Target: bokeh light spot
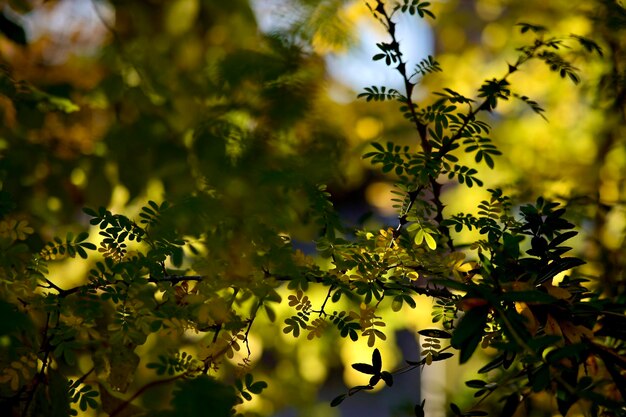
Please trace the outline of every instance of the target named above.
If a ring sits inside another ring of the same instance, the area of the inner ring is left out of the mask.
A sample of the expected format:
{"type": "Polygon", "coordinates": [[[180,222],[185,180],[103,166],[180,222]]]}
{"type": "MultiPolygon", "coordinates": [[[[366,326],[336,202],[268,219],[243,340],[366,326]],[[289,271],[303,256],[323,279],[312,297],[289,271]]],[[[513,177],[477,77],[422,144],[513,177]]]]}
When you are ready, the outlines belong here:
{"type": "Polygon", "coordinates": [[[507,36],[507,32],[501,24],[495,23],[490,23],[486,25],[482,32],[481,38],[484,43],[488,46],[492,48],[497,49],[504,47],[506,43],[507,36]]]}
{"type": "Polygon", "coordinates": [[[365,194],[366,199],[369,204],[379,210],[384,215],[392,215],[396,212],[390,203],[392,195],[391,192],[393,189],[393,185],[386,182],[374,182],[367,187],[365,194]]]}
{"type": "Polygon", "coordinates": [[[375,138],[379,136],[383,128],[383,123],[379,119],[372,117],[364,117],[357,120],[355,127],[355,131],[358,137],[363,140],[370,140],[375,138]]]}
{"type": "Polygon", "coordinates": [[[86,183],[87,177],[84,170],[81,168],[76,167],[72,172],[70,178],[72,183],[78,187],[83,187],[86,183]]]}
{"type": "Polygon", "coordinates": [[[484,20],[491,21],[497,19],[502,14],[503,10],[503,6],[500,0],[480,0],[475,3],[475,9],[478,16],[484,20]]]}
{"type": "Polygon", "coordinates": [[[62,203],[60,199],[56,197],[49,197],[47,201],[47,208],[51,211],[56,212],[54,211],[59,211],[62,207],[62,203]]]}

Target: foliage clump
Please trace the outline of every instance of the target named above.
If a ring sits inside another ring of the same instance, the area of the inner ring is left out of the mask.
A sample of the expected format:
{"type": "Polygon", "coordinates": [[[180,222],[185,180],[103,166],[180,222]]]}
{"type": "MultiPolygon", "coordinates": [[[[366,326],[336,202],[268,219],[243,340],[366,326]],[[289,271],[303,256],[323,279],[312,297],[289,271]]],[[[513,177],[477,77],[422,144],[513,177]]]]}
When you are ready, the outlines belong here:
{"type": "MultiPolygon", "coordinates": [[[[465,410],[453,402],[449,409],[454,416],[480,416],[496,409],[499,416],[513,416],[540,393],[548,393],[563,416],[577,403],[589,416],[625,416],[624,294],[605,292],[577,270],[586,262],[573,254],[568,242],[578,234],[563,205],[539,196],[532,204],[520,204],[498,187],[489,188],[476,213],[447,213],[442,195],[444,184],[458,184],[473,190],[484,186],[485,169],[493,170],[503,153],[492,136],[491,117],[506,100],[518,99],[543,118],[544,108],[516,88],[511,76],[535,60],[576,85],[582,81],[570,59],[576,48],[602,56],[602,50],[594,41],[581,36],[551,37],[543,26],[521,22],[519,32],[532,36],[500,78],[487,78],[471,97],[444,86],[418,102],[414,99],[425,80],[447,70],[431,55],[409,70],[396,33],[396,17],[402,13],[435,20],[430,2],[414,0],[393,4],[377,0],[367,7],[389,36],[372,59],[399,73],[403,88],[370,85],[357,97],[369,102],[393,101],[413,131],[413,144],[374,141],[362,158],[396,181],[393,202],[398,217],[395,225],[346,227],[325,184],[337,179],[343,142],[323,120],[316,120],[310,99],[320,88],[321,63],[301,45],[307,37],[266,35],[259,51],[237,50],[212,62],[200,77],[186,74],[179,84],[208,90],[189,101],[174,89],[170,98],[146,56],[126,57],[126,82],[116,76],[102,81],[120,119],[107,142],[115,151],[134,135],[156,135],[152,157],[143,143],[134,165],[122,164],[118,175],[138,195],[140,172],[149,171],[150,158],[163,158],[164,171],[176,170],[182,183],[164,181],[169,201],[141,204],[134,215],[107,208],[85,208],[79,217],[94,233],[80,231],[43,243],[44,232],[13,213],[22,203],[8,191],[0,190],[0,310],[3,314],[0,389],[3,408],[11,415],[73,415],[92,409],[111,415],[199,415],[209,404],[214,415],[225,416],[245,411],[241,405],[263,395],[269,384],[254,375],[252,332],[262,319],[280,327],[284,335],[314,342],[330,334],[353,341],[364,339],[372,351],[371,362],[351,364],[366,380],[334,398],[329,405],[338,406],[351,396],[382,383],[392,388],[395,375],[443,361],[469,362],[480,348],[493,353],[465,385],[475,390],[476,404],[465,410]],[[422,349],[400,369],[386,369],[378,347],[388,339],[385,305],[395,312],[416,308],[417,295],[433,299],[432,327],[418,330],[422,349]],[[81,282],[67,282],[55,262],[80,257],[87,270],[81,282]],[[315,232],[315,257],[296,249],[299,237],[315,232]],[[151,111],[142,116],[127,108],[120,89],[151,111]],[[478,238],[467,244],[457,242],[462,231],[477,231],[478,238]],[[202,103],[201,118],[176,112],[202,103]],[[169,394],[162,401],[143,400],[159,389],[169,394]],[[326,295],[318,303],[312,293],[321,287],[326,295]],[[171,165],[167,158],[183,158],[185,166],[171,165]],[[503,401],[482,408],[494,396],[503,401]],[[278,317],[281,302],[290,312],[278,317]]],[[[3,97],[21,112],[30,105],[44,118],[78,110],[71,100],[28,88],[7,69],[2,71],[3,97]]],[[[112,29],[116,43],[124,36],[123,15],[135,6],[119,6],[121,27],[112,29]]],[[[13,42],[23,43],[12,25],[5,23],[0,29],[13,42]]],[[[414,416],[421,417],[428,399],[415,399],[414,416]]],[[[10,141],[29,136],[14,128],[10,141]]]]}

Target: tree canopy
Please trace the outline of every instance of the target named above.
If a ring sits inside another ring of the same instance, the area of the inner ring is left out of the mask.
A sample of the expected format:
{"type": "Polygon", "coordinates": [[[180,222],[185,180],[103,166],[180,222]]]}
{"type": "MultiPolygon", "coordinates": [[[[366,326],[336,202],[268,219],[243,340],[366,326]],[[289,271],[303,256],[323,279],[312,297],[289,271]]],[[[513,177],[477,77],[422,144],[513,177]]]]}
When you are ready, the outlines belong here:
{"type": "Polygon", "coordinates": [[[410,382],[402,376],[412,371],[445,401],[415,389],[391,405],[387,415],[520,416],[626,416],[625,296],[626,262],[626,9],[616,1],[569,2],[449,1],[245,0],[57,1],[9,0],[0,11],[0,307],[0,411],[9,416],[166,416],[243,415],[348,415],[350,403],[364,397],[369,402],[410,382]],[[364,41],[377,49],[367,62],[352,61],[349,86],[331,76],[334,59],[364,47],[364,41]],[[360,65],[380,73],[380,82],[362,85],[360,65]],[[457,375],[442,386],[428,379],[437,372],[457,375]],[[412,49],[425,51],[414,63],[412,49]],[[397,343],[408,332],[412,343],[397,343]]]}

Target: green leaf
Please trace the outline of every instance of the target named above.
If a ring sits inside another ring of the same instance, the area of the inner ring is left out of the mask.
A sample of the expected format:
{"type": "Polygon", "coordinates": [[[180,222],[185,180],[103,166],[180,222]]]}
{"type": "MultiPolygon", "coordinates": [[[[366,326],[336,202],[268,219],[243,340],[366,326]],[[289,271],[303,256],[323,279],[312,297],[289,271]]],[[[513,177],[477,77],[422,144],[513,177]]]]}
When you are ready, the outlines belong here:
{"type": "Polygon", "coordinates": [[[471,388],[484,388],[484,387],[486,384],[486,382],[482,380],[469,380],[465,382],[466,386],[467,386],[471,388]]]}
{"type": "Polygon", "coordinates": [[[53,95],[39,89],[31,85],[28,87],[30,91],[30,98],[36,102],[39,109],[43,111],[59,111],[65,113],[72,113],[80,110],[80,107],[69,99],[62,97],[53,95]]]}
{"type": "Polygon", "coordinates": [[[403,297],[401,296],[395,296],[392,302],[391,308],[392,306],[392,311],[397,312],[401,310],[403,303],[403,297]]]}
{"type": "MultiPolygon", "coordinates": [[[[69,381],[57,370],[51,368],[48,372],[48,376],[47,381],[49,386],[46,395],[51,401],[47,406],[41,403],[37,404],[43,408],[39,410],[31,410],[35,412],[31,415],[38,415],[54,417],[64,417],[70,414],[70,399],[68,395],[69,381]]],[[[39,392],[43,393],[43,390],[39,392]]]]}
{"type": "Polygon", "coordinates": [[[514,392],[507,397],[505,403],[504,407],[500,413],[500,417],[513,417],[518,407],[521,402],[522,396],[518,392],[514,392]]]}
{"type": "Polygon", "coordinates": [[[478,370],[478,373],[486,373],[503,365],[505,356],[505,354],[503,353],[488,363],[478,370]]]}
{"type": "Polygon", "coordinates": [[[81,247],[85,249],[94,250],[98,249],[97,248],[95,244],[87,242],[82,242],[78,245],[81,247]]]}
{"type": "Polygon", "coordinates": [[[516,25],[521,27],[520,32],[523,33],[530,31],[537,33],[541,33],[547,31],[546,27],[540,25],[536,25],[528,23],[521,22],[516,25]]]}
{"type": "Polygon", "coordinates": [[[460,357],[460,363],[464,363],[468,361],[479,344],[483,335],[489,310],[487,306],[480,306],[471,309],[463,316],[453,334],[451,341],[451,345],[456,348],[461,350],[460,357]]]}
{"type": "Polygon", "coordinates": [[[210,406],[210,415],[213,417],[231,417],[231,413],[236,401],[236,396],[235,391],[232,387],[225,385],[211,377],[206,375],[202,375],[194,379],[189,379],[179,380],[173,393],[174,397],[172,403],[174,410],[171,416],[182,417],[196,417],[200,415],[206,415],[207,410],[207,406],[210,406]]]}
{"type": "Polygon", "coordinates": [[[89,237],[89,233],[87,232],[81,232],[79,235],[78,234],[74,240],[74,243],[78,243],[82,242],[88,238],[89,237]]]}
{"type": "Polygon", "coordinates": [[[419,229],[416,233],[414,239],[415,244],[417,245],[421,245],[422,241],[423,242],[425,234],[423,230],[424,229],[419,229]]]}
{"type": "Polygon", "coordinates": [[[557,301],[557,299],[543,291],[536,289],[538,290],[526,291],[516,291],[506,292],[501,295],[500,298],[502,301],[513,302],[527,302],[548,303],[552,303],[557,301]]]}
{"type": "Polygon", "coordinates": [[[570,257],[566,257],[555,260],[541,270],[535,282],[537,285],[547,281],[551,279],[560,273],[568,270],[585,264],[586,262],[578,258],[570,257]]]}
{"type": "Polygon", "coordinates": [[[533,392],[538,392],[542,391],[547,388],[550,384],[550,371],[548,365],[541,365],[538,369],[534,370],[529,377],[532,387],[533,392]]]}
{"type": "Polygon", "coordinates": [[[86,259],[88,258],[88,254],[87,253],[81,246],[77,246],[75,249],[78,254],[82,259],[86,259]]]}
{"type": "Polygon", "coordinates": [[[431,234],[425,233],[424,234],[424,238],[428,247],[432,250],[435,250],[437,246],[437,244],[435,240],[431,234]]]}
{"type": "Polygon", "coordinates": [[[1,299],[0,300],[0,316],[3,320],[0,320],[0,336],[10,335],[16,332],[26,331],[28,335],[34,336],[34,326],[29,316],[21,312],[18,307],[1,299]]]}

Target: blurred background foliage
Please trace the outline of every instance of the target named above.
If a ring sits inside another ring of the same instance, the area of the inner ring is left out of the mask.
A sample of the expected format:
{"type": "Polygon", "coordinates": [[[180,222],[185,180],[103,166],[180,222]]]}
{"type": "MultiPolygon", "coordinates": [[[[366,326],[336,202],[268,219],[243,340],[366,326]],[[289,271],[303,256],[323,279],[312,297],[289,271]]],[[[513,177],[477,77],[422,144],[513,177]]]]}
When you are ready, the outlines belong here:
{"type": "MultiPolygon", "coordinates": [[[[257,243],[240,237],[267,236],[266,230],[280,230],[308,254],[317,235],[315,192],[319,184],[327,184],[344,223],[366,222],[373,227],[393,224],[390,197],[393,178],[384,177],[360,158],[370,141],[389,139],[415,146],[413,127],[403,119],[395,103],[366,103],[355,98],[365,86],[400,83],[380,62],[371,62],[367,42],[384,36],[361,1],[335,0],[149,0],[145,1],[61,0],[8,0],[1,9],[0,66],[0,231],[4,246],[12,233],[22,233],[28,250],[36,253],[55,236],[90,227],[81,207],[104,207],[133,217],[148,199],[182,203],[177,226],[185,236],[207,229],[214,233],[208,244],[211,259],[195,270],[208,275],[221,261],[233,266],[233,280],[249,275],[253,265],[244,259],[257,243]],[[203,195],[220,196],[219,200],[199,198],[203,195]]],[[[428,78],[415,93],[419,100],[433,100],[429,93],[446,86],[472,98],[484,79],[502,76],[526,40],[514,25],[522,21],[545,25],[555,34],[576,34],[589,37],[603,46],[604,59],[581,57],[574,64],[581,69],[580,89],[556,80],[543,65],[529,65],[511,77],[512,88],[544,106],[547,122],[518,100],[502,104],[489,117],[494,127],[493,140],[502,152],[494,170],[479,172],[487,187],[501,186],[521,202],[534,201],[539,194],[565,203],[581,232],[575,249],[588,263],[584,268],[608,294],[624,294],[626,210],[626,10],[615,1],[451,0],[432,2],[437,19],[431,27],[416,17],[404,19],[403,46],[414,60],[435,54],[444,71],[428,78]]],[[[371,351],[362,349],[365,343],[327,338],[316,344],[281,333],[280,326],[255,325],[251,337],[252,359],[270,388],[247,407],[263,415],[332,415],[325,402],[346,384],[359,383],[348,364],[368,360],[371,351]]],[[[402,361],[402,349],[416,344],[415,330],[429,326],[431,301],[418,299],[418,308],[402,315],[387,315],[390,340],[380,348],[387,366],[402,361]],[[394,338],[405,338],[404,348],[396,346],[394,338]]],[[[476,211],[476,204],[487,196],[451,185],[442,194],[448,213],[476,211]]],[[[52,265],[51,274],[64,289],[84,280],[84,267],[70,261],[52,265]]],[[[446,381],[442,366],[429,389],[441,393],[454,393],[464,378],[446,381]]],[[[401,416],[402,400],[371,405],[369,409],[401,416]]],[[[6,253],[1,265],[10,265],[18,253],[6,253]]],[[[145,401],[158,401],[159,389],[147,393],[145,401]]],[[[416,378],[407,389],[416,398],[416,378]]],[[[150,377],[139,373],[136,387],[150,377]]],[[[472,235],[461,235],[456,240],[471,242],[472,235]]],[[[170,342],[193,346],[193,339],[170,342]]]]}

